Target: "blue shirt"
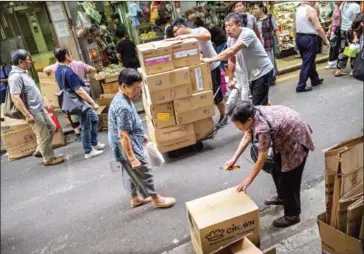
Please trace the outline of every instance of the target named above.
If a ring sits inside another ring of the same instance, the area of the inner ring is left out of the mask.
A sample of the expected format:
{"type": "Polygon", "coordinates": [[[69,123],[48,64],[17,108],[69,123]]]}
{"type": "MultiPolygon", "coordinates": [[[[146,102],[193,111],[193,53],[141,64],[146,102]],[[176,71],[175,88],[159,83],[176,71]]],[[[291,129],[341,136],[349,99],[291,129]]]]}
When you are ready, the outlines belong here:
{"type": "MultiPolygon", "coordinates": [[[[0,71],[0,79],[8,79],[8,77],[11,71],[11,68],[7,66],[2,66],[1,70],[0,71]]],[[[5,82],[1,82],[1,85],[0,83],[1,90],[5,90],[6,88],[7,87],[5,82]]]]}
{"type": "Polygon", "coordinates": [[[62,65],[60,64],[57,69],[55,73],[55,77],[61,91],[62,89],[63,91],[64,85],[66,89],[76,90],[82,86],[84,86],[85,85],[83,80],[69,67],[65,65],[62,65]],[[63,84],[63,70],[65,70],[65,78],[64,83],[66,84],[63,84]]]}
{"type": "Polygon", "coordinates": [[[142,122],[136,110],[132,101],[125,96],[119,93],[117,93],[114,97],[109,107],[108,118],[108,136],[109,144],[113,152],[116,161],[126,160],[127,162],[127,157],[124,153],[121,144],[120,145],[119,131],[128,131],[131,142],[132,149],[135,155],[136,159],[142,162],[148,162],[144,150],[144,131],[143,127],[142,122]]]}

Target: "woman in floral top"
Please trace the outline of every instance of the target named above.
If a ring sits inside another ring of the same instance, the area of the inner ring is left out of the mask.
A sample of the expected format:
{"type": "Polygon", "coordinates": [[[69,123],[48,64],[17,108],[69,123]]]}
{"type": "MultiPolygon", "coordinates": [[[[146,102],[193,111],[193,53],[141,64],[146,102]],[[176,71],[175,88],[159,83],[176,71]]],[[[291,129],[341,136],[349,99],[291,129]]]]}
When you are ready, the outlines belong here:
{"type": "Polygon", "coordinates": [[[311,135],[312,131],[309,125],[300,117],[299,113],[285,106],[253,106],[249,101],[239,101],[234,107],[229,110],[229,114],[235,127],[245,132],[244,136],[237,150],[232,159],[226,162],[225,169],[230,170],[235,165],[238,159],[252,141],[253,137],[258,139],[259,152],[257,161],[248,177],[237,187],[237,192],[244,191],[251,184],[262,168],[268,157],[268,152],[271,141],[269,122],[273,131],[273,137],[276,154],[275,159],[277,167],[272,174],[277,190],[277,196],[265,201],[266,205],[284,205],[284,216],[274,220],[273,225],[276,227],[286,227],[300,222],[301,205],[300,202],[300,190],[302,175],[303,171],[309,151],[314,151],[314,146],[311,135]]]}

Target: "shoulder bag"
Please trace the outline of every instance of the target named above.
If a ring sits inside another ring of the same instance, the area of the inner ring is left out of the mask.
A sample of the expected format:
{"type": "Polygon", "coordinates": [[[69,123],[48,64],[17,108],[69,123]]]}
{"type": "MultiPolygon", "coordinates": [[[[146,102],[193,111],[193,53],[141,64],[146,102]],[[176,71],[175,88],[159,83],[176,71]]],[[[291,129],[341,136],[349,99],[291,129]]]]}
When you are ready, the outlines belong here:
{"type": "MultiPolygon", "coordinates": [[[[269,121],[265,118],[261,112],[260,113],[267,123],[268,124],[271,141],[269,147],[269,152],[268,157],[265,163],[262,168],[266,173],[272,174],[276,169],[277,171],[275,159],[276,153],[274,142],[273,129],[269,121]]],[[[253,136],[250,153],[251,157],[254,162],[257,162],[259,151],[258,140],[253,136]]]]}
{"type": "Polygon", "coordinates": [[[73,90],[66,88],[65,83],[65,74],[66,70],[64,68],[62,71],[62,78],[63,90],[62,90],[55,95],[57,95],[59,104],[61,109],[64,113],[71,114],[82,114],[87,111],[91,109],[91,106],[85,101],[76,93],[73,90]]]}
{"type": "MultiPolygon", "coordinates": [[[[11,87],[7,87],[6,96],[5,98],[4,115],[10,118],[17,119],[25,119],[25,118],[21,112],[15,105],[11,97],[10,88],[11,87]]],[[[20,97],[23,102],[25,106],[27,105],[24,92],[24,84],[23,79],[20,75],[20,77],[22,81],[22,87],[20,95],[20,97]]]]}

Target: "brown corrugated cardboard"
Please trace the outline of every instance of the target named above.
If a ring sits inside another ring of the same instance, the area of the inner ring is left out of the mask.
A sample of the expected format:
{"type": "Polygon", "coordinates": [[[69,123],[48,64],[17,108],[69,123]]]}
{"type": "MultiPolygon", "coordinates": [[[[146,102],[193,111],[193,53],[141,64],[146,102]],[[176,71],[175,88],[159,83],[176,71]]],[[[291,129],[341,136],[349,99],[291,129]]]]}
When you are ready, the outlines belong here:
{"type": "Polygon", "coordinates": [[[144,73],[149,75],[162,72],[169,71],[174,69],[172,58],[172,49],[170,45],[164,41],[158,41],[156,42],[152,42],[144,44],[137,45],[137,50],[140,63],[144,73]]]}
{"type": "Polygon", "coordinates": [[[97,116],[98,114],[99,120],[99,131],[104,131],[108,129],[108,112],[109,106],[100,106],[96,111],[97,116]]]}
{"type": "Polygon", "coordinates": [[[172,49],[172,53],[173,63],[175,68],[190,66],[200,64],[200,59],[199,44],[197,39],[191,38],[193,39],[188,39],[179,41],[175,41],[167,42],[171,44],[172,49]]]}
{"type": "Polygon", "coordinates": [[[356,238],[359,238],[361,223],[363,214],[364,202],[364,198],[362,195],[360,198],[348,207],[347,223],[346,232],[349,235],[356,238]]]}
{"type": "Polygon", "coordinates": [[[189,84],[185,84],[173,87],[163,89],[151,92],[146,84],[143,85],[145,94],[148,100],[149,101],[150,101],[152,105],[155,104],[159,104],[169,102],[178,99],[189,97],[192,95],[192,90],[190,82],[189,84]]]}
{"type": "Polygon", "coordinates": [[[337,230],[329,225],[326,220],[326,214],[322,213],[317,217],[317,221],[320,235],[322,244],[322,249],[323,253],[338,254],[363,254],[362,243],[361,241],[346,234],[337,230]]]}
{"type": "Polygon", "coordinates": [[[325,158],[325,193],[326,211],[327,221],[330,221],[331,217],[333,202],[333,196],[335,177],[338,171],[340,159],[341,159],[339,155],[341,152],[346,150],[362,142],[363,142],[363,137],[357,137],[352,139],[342,142],[324,150],[325,158]]]}
{"type": "Polygon", "coordinates": [[[175,113],[177,126],[178,125],[181,125],[194,122],[199,120],[214,116],[215,114],[215,109],[214,105],[210,105],[212,106],[204,106],[195,108],[194,110],[177,113],[178,112],[175,113]]]}
{"type": "Polygon", "coordinates": [[[142,74],[143,79],[145,83],[148,87],[148,89],[150,92],[163,89],[177,86],[185,84],[191,84],[190,74],[189,70],[186,66],[185,68],[178,69],[171,71],[161,73],[152,75],[147,75],[143,73],[142,74]]]}
{"type": "Polygon", "coordinates": [[[106,83],[102,84],[103,90],[105,95],[106,94],[113,94],[113,95],[117,93],[119,88],[119,84],[117,80],[116,82],[108,83],[106,83]]]}
{"type": "Polygon", "coordinates": [[[258,208],[256,204],[244,193],[237,193],[234,187],[226,190],[209,195],[186,203],[187,212],[192,244],[197,254],[210,253],[228,245],[246,236],[255,244],[259,247],[260,241],[260,230],[258,208]]]}
{"type": "Polygon", "coordinates": [[[211,117],[200,120],[199,120],[193,123],[196,137],[196,140],[200,140],[206,137],[212,133],[214,129],[214,124],[212,116],[211,117]]]}
{"type": "Polygon", "coordinates": [[[154,128],[158,129],[170,126],[176,125],[174,109],[173,108],[173,103],[169,102],[161,104],[157,104],[151,105],[146,98],[144,94],[143,95],[143,102],[144,110],[146,114],[151,120],[153,124],[154,128]]]}
{"type": "Polygon", "coordinates": [[[362,217],[360,230],[359,237],[360,240],[364,240],[364,214],[362,217]]]}
{"type": "Polygon", "coordinates": [[[242,240],[238,240],[238,241],[225,248],[222,250],[215,252],[212,253],[216,254],[262,254],[267,252],[263,252],[252,243],[248,238],[244,237],[242,240]]]}
{"type": "Polygon", "coordinates": [[[29,124],[22,120],[9,119],[1,124],[1,136],[2,142],[6,149],[8,154],[8,159],[11,160],[19,159],[30,155],[34,152],[37,146],[36,137],[31,128],[29,124]]]}
{"type": "Polygon", "coordinates": [[[111,102],[115,95],[113,94],[101,94],[99,99],[96,100],[97,104],[100,106],[108,106],[111,102]]]}
{"type": "Polygon", "coordinates": [[[214,105],[213,93],[212,90],[211,90],[203,92],[194,94],[193,93],[192,97],[182,99],[178,99],[174,101],[174,105],[175,111],[176,113],[182,112],[191,111],[199,107],[204,106],[209,106],[214,105]]]}
{"type": "Polygon", "coordinates": [[[60,90],[55,78],[54,74],[47,75],[47,74],[42,72],[38,72],[39,82],[41,92],[43,96],[44,97],[45,97],[47,102],[51,104],[54,108],[59,108],[58,98],[56,95],[60,90]]]}
{"type": "Polygon", "coordinates": [[[57,148],[62,147],[66,145],[66,140],[64,135],[61,129],[59,129],[59,130],[55,132],[52,142],[52,146],[53,148],[57,148]]]}
{"type": "Polygon", "coordinates": [[[211,76],[210,65],[205,63],[201,63],[201,64],[189,67],[191,80],[192,84],[193,93],[196,93],[211,90],[212,88],[212,81],[211,76]]]}
{"type": "Polygon", "coordinates": [[[182,148],[190,146],[196,144],[196,139],[194,134],[192,134],[179,138],[163,142],[156,142],[158,149],[161,153],[164,153],[176,150],[182,148]]]}

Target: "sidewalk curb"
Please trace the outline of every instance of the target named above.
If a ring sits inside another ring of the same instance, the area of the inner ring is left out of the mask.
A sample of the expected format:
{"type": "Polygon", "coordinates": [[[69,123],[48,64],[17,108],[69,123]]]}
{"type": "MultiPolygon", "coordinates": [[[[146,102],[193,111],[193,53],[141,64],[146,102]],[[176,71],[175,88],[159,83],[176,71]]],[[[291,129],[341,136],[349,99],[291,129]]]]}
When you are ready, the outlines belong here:
{"type": "MultiPolygon", "coordinates": [[[[278,69],[278,75],[280,75],[295,71],[301,69],[302,63],[300,63],[287,67],[283,67],[285,68],[278,69]]],[[[316,59],[316,64],[319,64],[328,61],[329,56],[323,56],[316,59]]]]}

